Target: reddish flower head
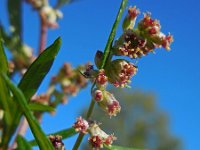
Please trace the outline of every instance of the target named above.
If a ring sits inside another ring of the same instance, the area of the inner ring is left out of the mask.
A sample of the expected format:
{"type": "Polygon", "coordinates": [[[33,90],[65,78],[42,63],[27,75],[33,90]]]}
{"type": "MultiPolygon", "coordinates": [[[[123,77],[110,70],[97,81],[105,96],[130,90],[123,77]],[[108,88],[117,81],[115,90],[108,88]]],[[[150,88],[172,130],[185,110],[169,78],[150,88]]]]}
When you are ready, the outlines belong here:
{"type": "Polygon", "coordinates": [[[81,132],[85,134],[85,132],[86,134],[89,126],[89,125],[87,121],[83,119],[81,118],[83,117],[78,117],[76,122],[75,122],[73,126],[77,132],[81,132]]]}
{"type": "Polygon", "coordinates": [[[98,103],[99,106],[110,116],[116,116],[118,112],[119,113],[121,109],[121,107],[119,103],[112,94],[107,91],[102,91],[103,93],[103,100],[99,102],[98,103]]]}
{"type": "Polygon", "coordinates": [[[56,150],[65,150],[65,147],[63,142],[62,141],[62,136],[56,135],[49,135],[49,138],[53,145],[55,149],[56,150]]]}
{"type": "Polygon", "coordinates": [[[112,61],[109,67],[106,71],[108,78],[109,76],[108,80],[115,86],[118,87],[122,87],[122,88],[126,86],[130,81],[130,78],[135,75],[137,71],[137,67],[135,66],[131,63],[125,60],[121,59],[117,59],[117,60],[112,61]]]}
{"type": "Polygon", "coordinates": [[[90,125],[89,132],[91,136],[89,138],[89,140],[88,138],[90,144],[93,149],[99,149],[104,147],[104,145],[110,146],[113,142],[115,139],[116,141],[116,137],[112,136],[114,135],[109,135],[104,132],[104,131],[100,129],[98,125],[95,123],[94,123],[90,125]]]}
{"type": "Polygon", "coordinates": [[[100,71],[99,69],[99,72],[96,78],[96,81],[98,85],[104,86],[106,83],[108,79],[106,75],[105,76],[105,72],[102,68],[100,71]]]}

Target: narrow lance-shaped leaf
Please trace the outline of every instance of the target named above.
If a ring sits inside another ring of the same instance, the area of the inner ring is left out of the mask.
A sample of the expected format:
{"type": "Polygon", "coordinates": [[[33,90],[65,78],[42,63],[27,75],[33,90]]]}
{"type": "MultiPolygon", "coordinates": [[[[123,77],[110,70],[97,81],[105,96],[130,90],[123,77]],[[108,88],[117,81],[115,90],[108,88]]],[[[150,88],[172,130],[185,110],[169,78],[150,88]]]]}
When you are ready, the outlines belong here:
{"type": "MultiPolygon", "coordinates": [[[[49,134],[47,135],[58,135],[62,136],[62,139],[66,139],[71,137],[77,134],[78,132],[77,133],[73,127],[71,128],[65,129],[60,131],[49,134]]],[[[37,145],[36,141],[34,140],[30,141],[29,143],[33,146],[37,145]]]]}
{"type": "Polygon", "coordinates": [[[17,148],[14,150],[32,150],[32,148],[28,141],[23,137],[20,135],[18,135],[17,140],[17,148]]]}
{"type": "Polygon", "coordinates": [[[39,103],[30,103],[29,106],[30,110],[33,111],[49,112],[54,112],[55,110],[55,108],[48,105],[46,105],[39,103]]]}
{"type": "MultiPolygon", "coordinates": [[[[1,108],[4,112],[3,120],[3,123],[2,123],[4,127],[3,130],[2,139],[2,143],[1,143],[3,148],[6,149],[8,144],[6,135],[10,132],[9,129],[9,128],[12,123],[12,113],[10,108],[11,104],[9,93],[9,92],[6,85],[3,81],[2,77],[0,75],[0,110],[1,108]]],[[[7,74],[8,70],[8,65],[6,56],[4,50],[2,42],[1,34],[1,30],[0,33],[0,69],[3,73],[7,74]]]]}
{"type": "Polygon", "coordinates": [[[4,79],[6,83],[10,89],[13,94],[15,99],[18,104],[21,111],[22,111],[26,118],[29,124],[31,130],[41,150],[46,150],[46,149],[50,150],[54,150],[54,149],[51,143],[46,136],[42,130],[37,120],[34,116],[29,108],[26,100],[25,97],[20,89],[15,86],[9,79],[6,75],[1,73],[1,75],[4,79]]]}
{"type": "Polygon", "coordinates": [[[29,101],[31,97],[35,94],[42,81],[46,75],[49,71],[58,52],[60,48],[61,42],[61,38],[57,38],[54,43],[44,51],[43,52],[31,65],[28,69],[26,73],[25,73],[18,86],[23,92],[25,96],[27,101],[29,101]]]}
{"type": "MultiPolygon", "coordinates": [[[[25,97],[26,97],[26,101],[29,101],[31,97],[35,94],[42,81],[46,75],[49,71],[58,52],[60,48],[61,43],[61,39],[59,37],[52,45],[42,52],[39,56],[28,69],[27,71],[21,80],[18,86],[24,93],[25,97]]],[[[6,140],[8,144],[19,123],[21,116],[21,112],[18,111],[20,110],[16,110],[13,114],[14,114],[14,120],[13,120],[10,128],[9,129],[9,135],[7,135],[6,140]]]]}

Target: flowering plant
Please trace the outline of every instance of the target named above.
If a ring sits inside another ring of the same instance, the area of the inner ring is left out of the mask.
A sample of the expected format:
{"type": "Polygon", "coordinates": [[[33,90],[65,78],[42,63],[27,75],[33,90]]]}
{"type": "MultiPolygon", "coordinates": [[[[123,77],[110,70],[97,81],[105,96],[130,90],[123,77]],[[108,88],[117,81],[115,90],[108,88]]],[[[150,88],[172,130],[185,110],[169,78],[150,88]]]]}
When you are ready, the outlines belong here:
{"type": "Polygon", "coordinates": [[[65,63],[58,73],[53,77],[45,94],[37,95],[35,94],[42,81],[49,70],[60,48],[61,40],[59,37],[50,47],[43,51],[46,39],[46,30],[49,28],[56,28],[58,25],[56,20],[62,16],[58,9],[60,5],[59,0],[55,8],[51,7],[46,0],[37,1],[31,0],[26,1],[33,6],[33,8],[37,10],[41,20],[41,31],[39,51],[39,57],[34,56],[31,49],[26,45],[21,42],[19,33],[15,29],[9,40],[5,32],[1,32],[7,48],[13,49],[13,42],[9,42],[15,39],[14,46],[19,45],[20,56],[13,52],[13,60],[8,63],[3,47],[2,41],[0,47],[0,56],[1,60],[0,65],[1,69],[0,74],[0,86],[2,90],[0,92],[0,114],[0,128],[2,131],[2,137],[0,141],[0,149],[8,149],[12,136],[16,133],[18,135],[9,149],[15,148],[20,149],[24,148],[29,149],[36,144],[43,150],[59,149],[57,150],[65,149],[62,138],[67,138],[78,133],[80,133],[74,145],[73,150],[77,150],[79,147],[85,134],[90,134],[88,141],[92,149],[98,149],[105,148],[113,150],[119,149],[130,149],[125,147],[115,146],[112,144],[117,138],[112,134],[105,133],[101,128],[97,117],[93,121],[92,114],[96,103],[110,117],[115,117],[123,109],[120,105],[120,101],[115,98],[113,94],[107,91],[107,85],[111,84],[118,88],[128,88],[132,78],[136,75],[138,68],[134,63],[129,61],[127,57],[134,59],[138,59],[143,57],[149,53],[154,52],[156,48],[164,48],[170,51],[170,45],[173,41],[173,38],[170,34],[166,35],[161,32],[161,26],[158,20],[152,18],[150,13],[145,13],[143,18],[136,24],[136,19],[140,12],[135,6],[128,8],[128,12],[122,24],[123,32],[119,38],[115,41],[115,35],[118,24],[121,19],[127,0],[122,0],[122,2],[111,32],[104,51],[97,51],[95,57],[95,66],[89,63],[78,67],[73,70],[69,63],[65,63]],[[43,112],[48,111],[52,113],[55,111],[57,105],[66,101],[69,96],[77,94],[79,90],[87,86],[89,79],[92,83],[91,92],[91,102],[86,117],[79,117],[72,127],[46,136],[37,122],[41,119],[43,112]],[[25,119],[20,122],[23,114],[28,123],[35,138],[33,141],[27,141],[23,137],[23,133],[20,132],[20,128],[24,123],[25,119]],[[22,78],[17,86],[13,84],[10,78],[17,70],[21,73],[22,78]],[[19,124],[19,131],[16,130],[19,124]],[[123,59],[118,56],[124,56],[123,59]]]}

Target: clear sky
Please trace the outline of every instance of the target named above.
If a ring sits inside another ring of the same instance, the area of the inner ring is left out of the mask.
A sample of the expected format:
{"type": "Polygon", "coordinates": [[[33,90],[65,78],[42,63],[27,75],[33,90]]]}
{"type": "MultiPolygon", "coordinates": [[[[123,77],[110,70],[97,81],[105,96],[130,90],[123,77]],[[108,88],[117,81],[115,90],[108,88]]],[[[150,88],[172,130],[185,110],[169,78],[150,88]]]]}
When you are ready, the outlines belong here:
{"type": "MultiPolygon", "coordinates": [[[[171,47],[172,51],[168,52],[163,49],[156,50],[156,55],[151,54],[139,60],[138,64],[139,70],[137,74],[132,81],[132,87],[139,88],[156,93],[158,99],[157,103],[163,110],[169,114],[170,120],[170,130],[183,141],[184,150],[197,150],[200,146],[199,138],[200,134],[200,121],[198,116],[200,115],[200,70],[199,72],[200,60],[199,58],[200,54],[199,47],[200,42],[199,33],[200,21],[198,11],[200,11],[200,1],[196,0],[184,0],[180,1],[176,0],[129,0],[129,5],[136,5],[143,12],[148,11],[152,13],[152,17],[160,20],[162,26],[162,30],[165,34],[169,32],[174,35],[175,40],[171,47]]],[[[53,66],[50,72],[40,88],[38,92],[44,92],[48,84],[49,77],[55,74],[65,61],[71,62],[73,66],[85,63],[88,61],[93,61],[93,57],[98,49],[104,50],[107,39],[120,4],[121,0],[80,0],[70,5],[63,7],[62,10],[64,17],[59,23],[60,27],[55,30],[49,30],[48,35],[48,44],[51,44],[58,36],[62,37],[63,43],[61,49],[53,66]]],[[[75,120],[76,117],[80,115],[81,108],[89,105],[90,96],[89,88],[80,92],[78,96],[71,98],[68,104],[64,106],[60,106],[55,116],[45,115],[42,124],[43,129],[48,133],[71,126],[75,120]]],[[[31,46],[36,49],[38,48],[38,31],[39,23],[36,12],[33,12],[30,6],[24,3],[23,11],[24,41],[31,46]]],[[[6,9],[5,4],[6,0],[2,0],[0,6],[0,19],[4,26],[8,24],[6,9]]],[[[66,141],[66,147],[70,149],[75,138],[66,141]]],[[[121,26],[118,27],[117,35],[121,34],[121,26]]],[[[26,136],[31,139],[30,130],[26,136]]]]}

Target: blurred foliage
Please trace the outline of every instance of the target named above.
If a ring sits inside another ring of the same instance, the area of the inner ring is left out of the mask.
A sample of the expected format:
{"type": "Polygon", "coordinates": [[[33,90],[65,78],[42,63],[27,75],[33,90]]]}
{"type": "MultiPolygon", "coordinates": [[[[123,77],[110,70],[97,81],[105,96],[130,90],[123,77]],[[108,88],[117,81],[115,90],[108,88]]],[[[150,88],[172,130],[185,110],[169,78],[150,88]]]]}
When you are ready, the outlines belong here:
{"type": "MultiPolygon", "coordinates": [[[[122,109],[118,116],[116,117],[109,118],[102,110],[97,107],[96,108],[93,115],[92,119],[98,118],[98,122],[102,123],[101,126],[105,131],[109,131],[110,133],[114,132],[114,135],[118,138],[114,144],[124,146],[139,148],[147,148],[150,150],[181,150],[181,143],[180,139],[175,136],[171,134],[168,128],[168,118],[167,114],[160,110],[156,105],[156,97],[152,93],[148,93],[138,90],[134,91],[130,89],[125,90],[115,88],[110,90],[120,102],[122,109]]],[[[88,149],[88,144],[85,144],[82,149],[88,149]]]]}

